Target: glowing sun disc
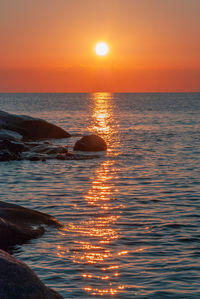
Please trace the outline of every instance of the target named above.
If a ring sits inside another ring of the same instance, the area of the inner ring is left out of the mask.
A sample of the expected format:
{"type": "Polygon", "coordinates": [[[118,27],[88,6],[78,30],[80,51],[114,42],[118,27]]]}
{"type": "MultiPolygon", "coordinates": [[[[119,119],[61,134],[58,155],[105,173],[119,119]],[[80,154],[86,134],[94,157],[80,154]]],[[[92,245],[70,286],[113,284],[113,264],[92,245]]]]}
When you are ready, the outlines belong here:
{"type": "Polygon", "coordinates": [[[104,56],[108,54],[109,50],[109,49],[108,45],[104,42],[100,42],[96,44],[95,49],[96,54],[100,56],[104,56]]]}

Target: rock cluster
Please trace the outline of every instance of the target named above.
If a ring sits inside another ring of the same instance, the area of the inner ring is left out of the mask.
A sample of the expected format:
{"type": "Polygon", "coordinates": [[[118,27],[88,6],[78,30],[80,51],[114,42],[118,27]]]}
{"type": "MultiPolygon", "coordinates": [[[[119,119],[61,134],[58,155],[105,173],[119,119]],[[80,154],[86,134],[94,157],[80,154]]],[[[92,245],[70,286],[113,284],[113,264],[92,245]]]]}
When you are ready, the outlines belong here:
{"type": "MultiPolygon", "coordinates": [[[[71,160],[78,160],[96,158],[99,156],[88,156],[70,152],[66,146],[57,145],[44,141],[47,139],[52,139],[67,138],[71,136],[68,132],[50,123],[43,120],[34,118],[27,116],[23,116],[13,115],[6,112],[0,111],[0,161],[19,160],[26,160],[37,161],[39,160],[44,161],[48,159],[71,160]]],[[[100,137],[94,134],[83,137],[77,141],[74,147],[74,151],[89,151],[87,152],[105,151],[107,148],[105,141],[100,137]]]]}
{"type": "Polygon", "coordinates": [[[43,213],[16,205],[3,202],[0,201],[0,299],[16,299],[20,298],[29,299],[56,299],[63,298],[59,294],[45,286],[31,269],[23,263],[4,251],[10,249],[15,245],[25,243],[31,239],[41,236],[45,231],[44,225],[49,225],[57,227],[61,227],[61,224],[53,217],[47,214],[43,213]]]}

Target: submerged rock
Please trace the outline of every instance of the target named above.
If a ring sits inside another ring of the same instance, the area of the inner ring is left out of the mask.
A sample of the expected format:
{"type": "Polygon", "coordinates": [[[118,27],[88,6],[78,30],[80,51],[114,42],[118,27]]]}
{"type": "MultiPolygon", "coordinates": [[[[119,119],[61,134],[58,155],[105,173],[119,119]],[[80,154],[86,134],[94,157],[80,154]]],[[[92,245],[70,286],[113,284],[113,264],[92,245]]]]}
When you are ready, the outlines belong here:
{"type": "Polygon", "coordinates": [[[0,129],[8,130],[11,131],[16,132],[22,136],[24,140],[36,140],[53,138],[54,139],[67,138],[71,136],[70,134],[61,128],[44,120],[23,115],[16,115],[12,114],[2,111],[0,111],[0,129]]]}
{"type": "Polygon", "coordinates": [[[53,290],[44,285],[44,284],[30,268],[25,264],[14,257],[0,249],[0,298],[3,299],[59,299],[64,298],[53,290]]]}
{"type": "Polygon", "coordinates": [[[92,134],[93,135],[88,135],[83,137],[75,143],[74,150],[81,151],[103,151],[107,150],[107,146],[106,143],[100,136],[92,134]]]}

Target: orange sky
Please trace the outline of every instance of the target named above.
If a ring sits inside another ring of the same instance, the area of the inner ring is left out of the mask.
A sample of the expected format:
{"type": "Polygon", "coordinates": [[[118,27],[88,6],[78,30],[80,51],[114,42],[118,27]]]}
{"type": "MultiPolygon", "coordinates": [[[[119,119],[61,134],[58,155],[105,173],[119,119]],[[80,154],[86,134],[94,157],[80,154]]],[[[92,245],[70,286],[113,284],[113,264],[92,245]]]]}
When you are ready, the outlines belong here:
{"type": "Polygon", "coordinates": [[[100,0],[14,0],[1,0],[0,13],[0,92],[90,92],[99,91],[122,92],[191,91],[200,91],[200,19],[199,15],[200,7],[200,0],[100,0]],[[102,40],[106,41],[110,47],[110,54],[106,57],[97,57],[93,51],[95,43],[102,40]]]}

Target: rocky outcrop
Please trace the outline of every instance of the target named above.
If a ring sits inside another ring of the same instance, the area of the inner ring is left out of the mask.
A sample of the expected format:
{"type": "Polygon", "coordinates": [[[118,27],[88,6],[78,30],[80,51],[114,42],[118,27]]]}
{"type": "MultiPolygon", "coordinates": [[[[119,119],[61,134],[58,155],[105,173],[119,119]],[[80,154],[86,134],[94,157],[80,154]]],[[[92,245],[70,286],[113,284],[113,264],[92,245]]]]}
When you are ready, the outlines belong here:
{"type": "MultiPolygon", "coordinates": [[[[54,139],[67,138],[71,136],[70,134],[61,128],[44,120],[23,115],[18,115],[10,114],[6,112],[2,111],[0,111],[0,129],[7,130],[12,131],[10,132],[15,132],[22,136],[23,140],[29,140],[54,139]]],[[[1,133],[0,136],[1,138],[1,133]]]]}
{"type": "Polygon", "coordinates": [[[104,151],[108,148],[107,147],[106,143],[100,136],[92,134],[94,135],[88,135],[83,137],[75,143],[74,150],[77,151],[104,151]]]}
{"type": "MultiPolygon", "coordinates": [[[[43,140],[46,139],[69,138],[71,135],[62,129],[54,125],[43,120],[21,115],[15,115],[0,111],[0,161],[20,160],[41,161],[45,161],[48,159],[71,160],[84,160],[98,158],[98,156],[85,155],[69,152],[67,146],[57,145],[43,140]]],[[[87,151],[101,151],[107,149],[106,144],[101,137],[94,135],[84,137],[76,143],[74,150],[87,151]]]]}
{"type": "Polygon", "coordinates": [[[63,297],[43,284],[33,271],[26,265],[2,250],[11,250],[14,245],[19,245],[25,243],[31,239],[41,236],[45,231],[45,225],[48,225],[56,227],[62,227],[62,225],[53,217],[47,214],[19,206],[15,204],[7,203],[0,201],[0,275],[0,299],[58,299],[63,297]]]}
{"type": "Polygon", "coordinates": [[[61,227],[61,224],[53,217],[47,214],[26,208],[13,204],[2,202],[0,200],[0,248],[7,250],[12,246],[22,244],[28,241],[33,238],[36,238],[42,235],[45,231],[44,225],[48,225],[56,227],[61,227]]]}
{"type": "Polygon", "coordinates": [[[59,145],[51,144],[49,142],[41,143],[42,142],[38,143],[37,142],[33,143],[32,142],[30,143],[25,143],[24,151],[21,154],[21,158],[27,160],[36,161],[40,160],[44,161],[48,159],[59,159],[59,156],[62,155],[66,160],[69,159],[69,156],[72,160],[72,158],[68,150],[68,147],[59,145]]]}
{"type": "Polygon", "coordinates": [[[41,161],[45,161],[50,159],[67,160],[84,160],[97,158],[100,156],[95,155],[91,156],[87,155],[83,155],[69,152],[67,146],[59,145],[52,144],[47,142],[20,142],[9,140],[0,140],[0,161],[19,160],[41,161]]]}
{"type": "Polygon", "coordinates": [[[53,290],[45,286],[44,284],[28,266],[14,257],[7,253],[0,249],[0,298],[3,299],[59,299],[64,298],[53,290]]]}

